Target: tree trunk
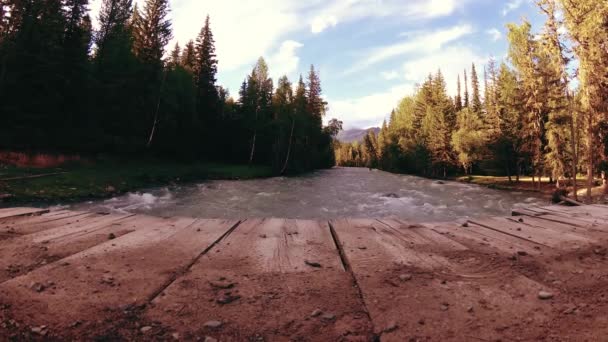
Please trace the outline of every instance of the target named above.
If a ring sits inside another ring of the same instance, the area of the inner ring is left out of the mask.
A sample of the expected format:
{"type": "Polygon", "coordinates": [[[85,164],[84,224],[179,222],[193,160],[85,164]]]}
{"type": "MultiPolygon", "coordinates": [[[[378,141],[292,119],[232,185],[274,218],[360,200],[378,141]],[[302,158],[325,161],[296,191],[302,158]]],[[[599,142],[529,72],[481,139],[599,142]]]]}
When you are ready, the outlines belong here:
{"type": "Polygon", "coordinates": [[[587,199],[588,203],[592,203],[592,190],[594,177],[593,166],[594,168],[593,153],[593,140],[592,115],[588,114],[589,117],[588,122],[588,127],[587,131],[588,135],[588,144],[587,148],[588,156],[587,182],[587,199]]]}
{"type": "Polygon", "coordinates": [[[158,118],[163,91],[167,73],[168,72],[164,71],[160,86],[159,93],[156,106],[154,118],[154,122],[152,128],[147,145],[145,146],[150,149],[151,144],[152,144],[156,129],[158,122],[158,118]]]}
{"type": "Polygon", "coordinates": [[[255,150],[257,135],[257,129],[258,128],[254,129],[254,134],[253,136],[251,150],[248,164],[251,166],[252,162],[253,162],[255,150]]]}
{"type": "Polygon", "coordinates": [[[258,112],[258,108],[256,108],[255,114],[254,133],[252,140],[252,144],[251,149],[249,160],[249,166],[251,166],[254,158],[255,150],[257,135],[257,126],[258,112]]]}
{"type": "Polygon", "coordinates": [[[573,157],[571,169],[573,182],[572,181],[572,185],[574,200],[578,202],[578,195],[577,176],[578,156],[577,147],[577,143],[574,119],[574,115],[573,114],[570,121],[571,137],[571,141],[572,157],[573,157]]]}
{"type": "Polygon", "coordinates": [[[283,175],[287,169],[291,151],[292,146],[293,136],[295,125],[295,120],[296,119],[292,118],[292,124],[290,136],[289,141],[288,149],[285,161],[283,167],[281,171],[281,175],[283,175]]]}

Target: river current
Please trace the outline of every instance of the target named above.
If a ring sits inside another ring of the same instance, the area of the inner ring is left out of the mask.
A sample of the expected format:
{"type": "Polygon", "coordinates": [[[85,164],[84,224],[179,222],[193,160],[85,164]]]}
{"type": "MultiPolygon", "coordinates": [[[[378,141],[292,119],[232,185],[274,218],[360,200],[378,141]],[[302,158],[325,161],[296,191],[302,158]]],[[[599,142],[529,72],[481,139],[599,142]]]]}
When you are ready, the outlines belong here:
{"type": "Polygon", "coordinates": [[[412,222],[463,221],[471,217],[510,215],[512,208],[548,204],[543,200],[531,193],[495,190],[471,184],[439,181],[406,175],[399,175],[362,168],[335,168],[297,177],[280,177],[265,179],[237,181],[208,181],[197,184],[182,185],[144,190],[101,201],[90,202],[73,205],[71,209],[139,213],[157,216],[176,216],[210,218],[272,217],[305,219],[368,218],[396,217],[412,222]]]}

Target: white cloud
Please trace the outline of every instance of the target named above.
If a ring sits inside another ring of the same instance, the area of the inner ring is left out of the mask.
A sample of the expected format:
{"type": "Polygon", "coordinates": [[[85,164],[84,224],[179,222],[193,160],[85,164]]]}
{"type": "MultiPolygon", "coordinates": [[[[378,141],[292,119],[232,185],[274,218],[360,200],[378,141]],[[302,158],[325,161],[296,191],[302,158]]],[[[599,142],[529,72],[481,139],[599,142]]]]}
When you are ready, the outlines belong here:
{"type": "Polygon", "coordinates": [[[394,80],[398,78],[399,78],[399,73],[396,71],[395,70],[391,71],[381,72],[381,76],[386,80],[394,80]]]}
{"type": "Polygon", "coordinates": [[[506,5],[503,10],[502,14],[505,16],[511,12],[521,7],[524,2],[524,0],[510,0],[506,5]]]}
{"type": "Polygon", "coordinates": [[[391,88],[385,92],[381,92],[357,98],[337,100],[329,100],[330,106],[330,111],[326,118],[332,118],[336,117],[345,122],[345,129],[378,126],[383,120],[387,118],[392,109],[396,107],[400,99],[407,95],[412,93],[414,84],[410,84],[405,84],[391,88]]]}
{"type": "MultiPolygon", "coordinates": [[[[440,52],[407,61],[402,65],[406,80],[419,83],[423,82],[429,73],[435,73],[440,69],[445,79],[447,86],[448,94],[452,96],[456,95],[457,83],[457,77],[466,69],[470,76],[471,63],[475,63],[480,83],[483,83],[483,66],[489,58],[476,54],[471,48],[458,46],[445,49],[440,52]]],[[[461,75],[461,82],[463,80],[461,75]]]]}
{"type": "Polygon", "coordinates": [[[345,74],[351,74],[371,66],[392,58],[412,53],[428,53],[441,50],[445,44],[459,39],[473,32],[472,27],[468,24],[464,24],[445,29],[440,30],[430,33],[421,33],[411,37],[407,40],[399,43],[381,47],[375,49],[362,60],[346,71],[345,74]]]}
{"type": "Polygon", "coordinates": [[[414,85],[424,82],[429,73],[436,73],[440,68],[446,82],[448,94],[453,97],[456,93],[458,74],[462,75],[464,69],[470,75],[471,64],[475,62],[483,93],[483,67],[488,58],[478,55],[469,47],[457,46],[430,52],[404,62],[400,71],[394,71],[386,74],[392,76],[392,74],[401,75],[403,83],[385,91],[366,96],[348,99],[330,99],[330,111],[327,118],[337,117],[347,123],[348,128],[357,127],[357,128],[377,126],[386,118],[404,96],[413,94],[414,85]]]}
{"type": "Polygon", "coordinates": [[[486,33],[491,37],[493,41],[497,41],[501,39],[502,39],[502,32],[495,28],[493,28],[486,31],[486,33]]]}
{"type": "Polygon", "coordinates": [[[284,75],[291,75],[298,70],[300,58],[296,54],[297,50],[304,45],[294,40],[287,40],[282,43],[278,51],[269,58],[268,63],[270,68],[270,72],[275,81],[280,77],[284,75]]]}
{"type": "Polygon", "coordinates": [[[315,34],[321,33],[322,32],[328,28],[336,26],[338,22],[336,17],[332,15],[326,17],[320,16],[314,19],[311,25],[311,32],[315,34]]]}

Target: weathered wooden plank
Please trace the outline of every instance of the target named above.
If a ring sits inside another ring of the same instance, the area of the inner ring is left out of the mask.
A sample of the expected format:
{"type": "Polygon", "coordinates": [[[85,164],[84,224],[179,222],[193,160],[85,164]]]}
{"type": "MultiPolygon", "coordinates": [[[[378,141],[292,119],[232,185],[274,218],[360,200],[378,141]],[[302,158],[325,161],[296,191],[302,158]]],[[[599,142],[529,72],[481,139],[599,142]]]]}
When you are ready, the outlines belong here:
{"type": "MultiPolygon", "coordinates": [[[[331,221],[346,258],[355,277],[373,322],[376,333],[381,336],[381,341],[405,341],[419,339],[429,340],[428,336],[433,336],[433,340],[456,340],[460,337],[471,335],[486,340],[494,340],[502,336],[497,328],[499,324],[520,321],[521,317],[540,311],[534,305],[534,292],[543,286],[512,270],[507,258],[466,249],[433,249],[423,248],[407,238],[401,238],[401,231],[383,229],[372,220],[345,220],[331,221]],[[434,255],[435,260],[442,258],[443,262],[438,266],[426,261],[416,262],[415,257],[426,255],[434,255]],[[475,312],[476,327],[470,325],[471,310],[475,312]],[[486,314],[488,308],[492,308],[494,317],[486,314]],[[496,314],[501,317],[500,323],[495,320],[496,314]],[[443,324],[449,320],[448,330],[443,324]],[[365,249],[356,248],[364,243],[365,249]]],[[[434,245],[430,242],[426,247],[434,245]]]]}
{"type": "Polygon", "coordinates": [[[5,208],[0,210],[0,220],[8,219],[9,218],[21,216],[35,215],[39,215],[47,213],[51,210],[48,209],[32,208],[5,208]]]}
{"type": "Polygon", "coordinates": [[[152,302],[153,306],[145,313],[148,319],[159,322],[182,336],[211,336],[222,341],[238,341],[260,338],[270,341],[295,340],[328,341],[337,340],[346,335],[355,339],[370,340],[371,325],[349,273],[344,271],[338,252],[326,222],[274,219],[259,220],[253,219],[244,222],[198,261],[185,276],[178,279],[152,302]],[[224,322],[221,328],[215,330],[203,327],[201,323],[213,320],[224,322]],[[317,316],[309,317],[316,309],[324,311],[317,316]],[[322,318],[327,313],[334,317],[322,318]]]}
{"type": "MultiPolygon", "coordinates": [[[[54,329],[65,329],[70,321],[96,321],[105,317],[111,317],[112,313],[127,305],[140,305],[146,303],[194,261],[200,255],[231,229],[239,221],[182,219],[154,219],[158,222],[154,224],[142,219],[140,229],[134,232],[96,246],[6,282],[0,285],[0,295],[5,303],[24,309],[17,312],[19,318],[26,318],[30,321],[43,321],[54,329]],[[33,283],[47,284],[54,283],[42,292],[33,291],[29,286],[33,283]],[[70,308],[66,311],[66,302],[70,308]]],[[[129,223],[137,225],[139,221],[135,220],[129,223]]]]}
{"type": "MultiPolygon", "coordinates": [[[[32,234],[19,236],[9,241],[0,241],[0,282],[16,277],[63,258],[77,253],[109,240],[127,234],[139,228],[129,220],[136,215],[130,215],[111,215],[93,218],[73,225],[62,225],[55,228],[32,234]]],[[[152,222],[156,219],[146,218],[144,222],[152,222]]]]}
{"type": "Polygon", "coordinates": [[[548,247],[557,248],[563,247],[566,248],[574,248],[576,245],[589,244],[593,242],[592,240],[566,233],[560,234],[555,234],[549,231],[542,229],[537,229],[527,226],[520,222],[514,222],[504,218],[486,218],[488,219],[475,220],[471,220],[470,223],[489,229],[529,241],[538,243],[548,247]]]}
{"type": "Polygon", "coordinates": [[[596,229],[592,227],[587,228],[574,226],[562,223],[544,220],[539,217],[527,217],[521,222],[513,218],[506,218],[514,223],[519,223],[540,229],[544,229],[558,235],[565,233],[579,237],[588,240],[588,242],[596,242],[597,238],[606,237],[608,232],[596,229]]]}
{"type": "Polygon", "coordinates": [[[504,234],[472,224],[467,224],[467,227],[461,227],[450,225],[436,225],[432,228],[440,233],[442,233],[460,241],[471,249],[478,249],[477,245],[485,246],[507,254],[513,254],[519,252],[525,252],[531,255],[536,255],[547,249],[547,247],[509,235],[504,234]]]}
{"type": "Polygon", "coordinates": [[[438,233],[425,225],[414,224],[414,225],[405,223],[401,220],[389,219],[384,219],[380,221],[397,230],[403,233],[408,233],[414,235],[419,236],[423,242],[422,244],[430,246],[432,248],[439,248],[444,250],[461,251],[467,250],[468,248],[456,241],[438,233]]]}
{"type": "Polygon", "coordinates": [[[9,221],[3,222],[0,226],[0,232],[2,232],[16,235],[16,236],[36,233],[44,230],[51,229],[68,225],[74,225],[84,221],[103,217],[104,215],[86,212],[66,212],[59,215],[44,214],[40,216],[33,216],[13,218],[9,221]]]}

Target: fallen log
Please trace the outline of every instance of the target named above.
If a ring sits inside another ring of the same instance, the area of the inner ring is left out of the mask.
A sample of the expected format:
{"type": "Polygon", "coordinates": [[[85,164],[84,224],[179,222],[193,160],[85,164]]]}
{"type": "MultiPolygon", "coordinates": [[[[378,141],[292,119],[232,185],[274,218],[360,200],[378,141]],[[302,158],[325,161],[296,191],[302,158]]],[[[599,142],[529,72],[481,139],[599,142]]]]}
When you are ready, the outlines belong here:
{"type": "Polygon", "coordinates": [[[564,202],[568,203],[575,206],[584,206],[585,204],[563,196],[558,197],[564,202]]]}
{"type": "Polygon", "coordinates": [[[56,173],[51,173],[34,175],[17,177],[10,178],[0,179],[0,182],[10,181],[21,180],[29,179],[40,178],[50,176],[59,175],[69,173],[67,172],[58,172],[56,173]]]}

